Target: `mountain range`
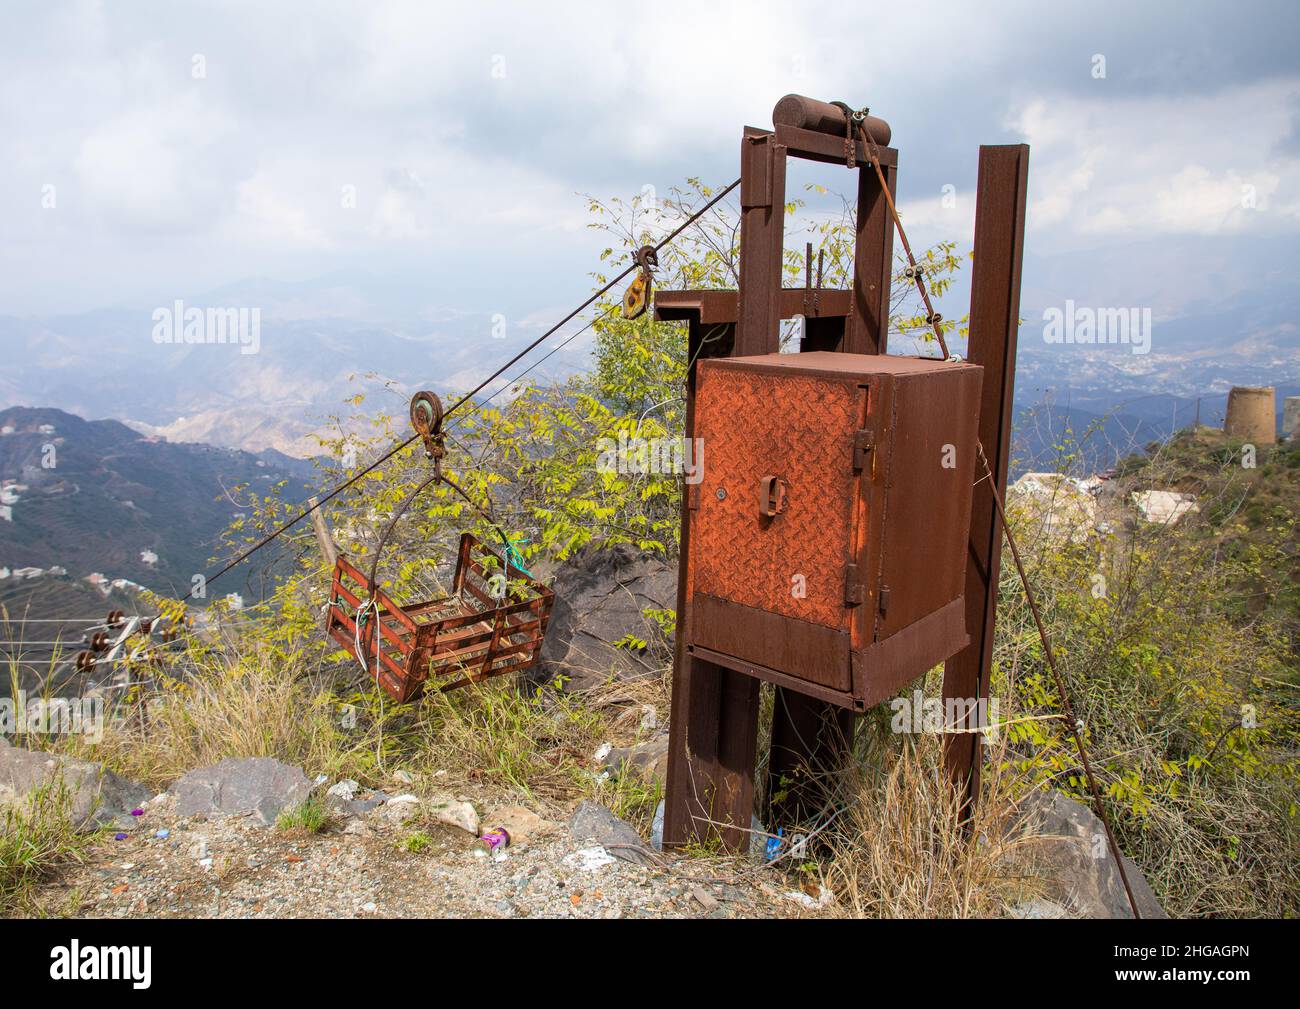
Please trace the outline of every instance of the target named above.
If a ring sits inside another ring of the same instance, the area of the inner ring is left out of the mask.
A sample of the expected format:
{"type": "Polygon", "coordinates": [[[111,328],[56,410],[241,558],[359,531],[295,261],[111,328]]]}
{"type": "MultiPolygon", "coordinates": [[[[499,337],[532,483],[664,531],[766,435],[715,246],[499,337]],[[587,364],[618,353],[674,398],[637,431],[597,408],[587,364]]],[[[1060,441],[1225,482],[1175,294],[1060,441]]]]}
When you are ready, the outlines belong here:
{"type": "MultiPolygon", "coordinates": [[[[123,579],[172,596],[189,593],[193,575],[210,571],[223,532],[237,515],[250,512],[248,495],[263,494],[283,480],[285,497],[296,503],[308,495],[314,465],[267,448],[259,453],[200,444],[176,444],[145,436],[115,420],[87,421],[60,409],[15,407],[0,412],[0,567],[7,570],[6,584],[17,583],[22,568],[40,568],[45,573],[29,580],[54,577],[81,581],[97,572],[109,579],[123,579]]],[[[259,595],[259,574],[272,559],[270,555],[233,574],[213,590],[259,595]]]]}
{"type": "MultiPolygon", "coordinates": [[[[170,311],[172,304],[108,309],[57,317],[0,316],[0,343],[7,351],[6,367],[0,374],[0,406],[55,407],[83,417],[115,418],[143,433],[173,441],[192,441],[256,452],[270,447],[302,459],[322,453],[317,434],[337,437],[341,425],[346,429],[349,400],[361,391],[373,396],[366,410],[384,409],[404,417],[408,396],[422,387],[446,393],[469,391],[534,338],[551,319],[504,319],[490,314],[386,309],[364,285],[346,287],[327,281],[303,286],[254,280],[183,300],[182,304],[201,309],[256,308],[261,323],[255,354],[235,343],[159,343],[154,341],[155,313],[170,311]]],[[[531,374],[543,381],[581,369],[585,342],[577,339],[531,374]]]]}

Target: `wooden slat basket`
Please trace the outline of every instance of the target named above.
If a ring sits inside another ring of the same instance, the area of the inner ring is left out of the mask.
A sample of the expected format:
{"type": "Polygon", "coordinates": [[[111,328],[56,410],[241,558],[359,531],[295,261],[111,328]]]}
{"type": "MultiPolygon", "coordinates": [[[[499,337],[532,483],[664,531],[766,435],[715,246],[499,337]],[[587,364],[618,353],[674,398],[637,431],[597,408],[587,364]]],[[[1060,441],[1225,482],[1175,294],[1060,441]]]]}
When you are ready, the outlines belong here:
{"type": "Polygon", "coordinates": [[[555,594],[514,567],[510,570],[504,598],[494,599],[492,578],[506,572],[503,558],[467,532],[461,538],[451,596],[401,607],[376,587],[373,606],[364,608],[369,596],[366,576],[340,555],[333,576],[327,627],[328,634],[363,664],[390,696],[402,703],[416,699],[427,689],[446,691],[497,676],[526,669],[534,663],[540,653],[555,594]],[[381,642],[376,659],[376,640],[381,642]]]}

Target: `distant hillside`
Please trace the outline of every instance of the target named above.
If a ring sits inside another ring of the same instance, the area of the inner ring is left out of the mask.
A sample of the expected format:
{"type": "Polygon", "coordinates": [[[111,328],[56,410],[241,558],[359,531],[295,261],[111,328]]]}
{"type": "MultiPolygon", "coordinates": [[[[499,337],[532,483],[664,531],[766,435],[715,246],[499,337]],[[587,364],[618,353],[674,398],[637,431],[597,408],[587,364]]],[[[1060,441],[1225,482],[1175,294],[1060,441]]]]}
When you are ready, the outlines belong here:
{"type": "MultiPolygon", "coordinates": [[[[1142,454],[1152,443],[1162,443],[1179,432],[1189,431],[1196,425],[1221,428],[1226,408],[1227,392],[1194,397],[1182,397],[1160,392],[1120,393],[1114,389],[1070,387],[1044,394],[1027,383],[1021,388],[1022,377],[1018,374],[1012,450],[1012,477],[1032,470],[1056,470],[1066,455],[1076,456],[1069,464],[1075,472],[1086,474],[1106,470],[1133,453],[1142,454]]],[[[1275,383],[1279,430],[1284,398],[1300,395],[1298,383],[1275,383]]]]}
{"type": "MultiPolygon", "coordinates": [[[[185,300],[196,307],[257,307],[261,312],[260,341],[256,354],[245,354],[235,345],[159,345],[152,340],[152,306],[104,309],[71,316],[27,318],[0,315],[0,342],[9,353],[0,377],[0,407],[55,404],[83,416],[112,417],[174,441],[191,441],[255,451],[270,447],[302,458],[320,453],[314,432],[331,430],[328,419],[344,409],[345,400],[362,389],[376,390],[391,379],[404,397],[421,388],[467,391],[532,339],[551,318],[511,320],[503,333],[488,313],[420,312],[393,319],[383,306],[392,290],[373,297],[331,282],[309,286],[250,281],[185,300]]],[[[532,372],[541,381],[560,378],[584,366],[588,342],[580,340],[532,372]]]]}
{"type": "MultiPolygon", "coordinates": [[[[221,534],[248,499],[235,490],[244,484],[260,495],[287,479],[286,499],[297,502],[308,495],[312,464],[270,450],[257,454],[199,444],[173,444],[148,438],[116,421],[87,421],[61,410],[17,407],[0,412],[0,479],[9,519],[0,518],[0,567],[63,567],[74,580],[98,571],[111,578],[125,578],[164,593],[188,592],[193,574],[208,570],[221,534]]],[[[222,590],[245,592],[256,567],[221,586],[222,590]]]]}

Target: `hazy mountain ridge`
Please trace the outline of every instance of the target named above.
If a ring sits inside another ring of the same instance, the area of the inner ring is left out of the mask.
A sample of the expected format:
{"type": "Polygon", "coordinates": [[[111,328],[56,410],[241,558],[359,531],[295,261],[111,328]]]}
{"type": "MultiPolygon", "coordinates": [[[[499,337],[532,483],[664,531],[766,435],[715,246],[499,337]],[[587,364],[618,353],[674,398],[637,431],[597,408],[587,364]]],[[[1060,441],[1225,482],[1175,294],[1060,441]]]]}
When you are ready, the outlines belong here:
{"type": "MultiPolygon", "coordinates": [[[[7,487],[9,519],[0,521],[0,566],[11,568],[59,566],[74,580],[98,572],[110,578],[124,578],[166,593],[188,592],[194,574],[207,571],[222,532],[247,505],[239,486],[264,494],[279,481],[287,481],[286,496],[296,502],[306,495],[313,470],[312,464],[269,450],[258,455],[206,445],[174,444],[146,437],[115,420],[87,421],[61,410],[16,407],[0,412],[0,452],[0,479],[7,487]]],[[[257,565],[220,586],[221,592],[238,591],[256,577],[257,565]]]]}
{"type": "MultiPolygon", "coordinates": [[[[381,389],[387,381],[402,397],[424,387],[451,393],[471,389],[543,331],[535,320],[497,319],[490,313],[409,310],[399,319],[374,300],[376,292],[333,282],[289,284],[251,280],[181,302],[186,308],[257,307],[260,320],[256,354],[235,343],[155,343],[153,308],[111,308],[75,315],[40,318],[0,317],[0,344],[8,351],[5,371],[0,376],[0,406],[57,407],[79,416],[112,417],[150,435],[257,451],[270,447],[303,458],[321,453],[315,434],[331,431],[330,418],[345,411],[345,401],[359,391],[381,389]]],[[[586,344],[578,339],[531,373],[543,382],[582,368],[586,344]]],[[[173,301],[157,307],[172,310],[173,301]]]]}
{"type": "MultiPolygon", "coordinates": [[[[259,352],[245,355],[237,344],[155,344],[151,308],[116,308],[49,318],[0,317],[0,343],[10,351],[0,380],[0,405],[55,406],[81,416],[114,417],[151,436],[258,451],[270,447],[303,459],[321,452],[315,434],[337,433],[330,421],[356,392],[390,386],[396,394],[383,407],[402,413],[401,398],[422,387],[451,393],[471,388],[521,349],[551,321],[549,311],[518,319],[418,305],[407,286],[379,278],[325,277],[296,283],[249,279],[182,302],[194,307],[245,306],[260,309],[259,352]]],[[[1016,403],[1020,411],[1049,399],[1054,406],[1098,416],[1128,414],[1167,437],[1174,412],[1192,417],[1198,397],[1204,410],[1217,410],[1231,385],[1278,384],[1280,412],[1283,389],[1300,386],[1300,294],[1282,286],[1194,304],[1176,318],[1155,319],[1149,354],[1134,354],[1128,345],[1047,344],[1040,315],[1027,308],[1017,359],[1016,403]],[[1138,399],[1169,395],[1187,403],[1154,416],[1138,399]]],[[[552,382],[589,366],[586,338],[577,340],[532,371],[530,379],[552,382]]],[[[558,335],[510,372],[515,376],[564,339],[558,335]]]]}

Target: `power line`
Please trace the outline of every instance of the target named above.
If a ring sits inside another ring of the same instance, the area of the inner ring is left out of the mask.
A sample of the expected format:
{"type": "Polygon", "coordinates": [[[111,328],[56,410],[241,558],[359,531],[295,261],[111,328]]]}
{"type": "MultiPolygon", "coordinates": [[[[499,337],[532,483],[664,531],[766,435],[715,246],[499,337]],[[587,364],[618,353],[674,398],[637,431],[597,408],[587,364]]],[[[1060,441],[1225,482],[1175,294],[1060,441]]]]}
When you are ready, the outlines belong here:
{"type": "MultiPolygon", "coordinates": [[[[420,438],[416,433],[393,448],[363,470],[359,472],[234,558],[213,575],[202,580],[204,587],[222,576],[372,471],[420,438]]],[[[444,418],[462,406],[499,377],[512,366],[608,292],[619,282],[641,267],[639,259],[610,280],[557,323],[530,343],[471,391],[465,394],[443,413],[444,418]]],[[[653,247],[656,254],[673,241],[692,224],[739,186],[741,179],[737,178],[691,214],[653,247]]],[[[604,316],[597,316],[513,380],[518,381],[604,316]]],[[[489,402],[502,390],[498,390],[484,402],[489,402]]],[[[197,587],[188,594],[193,599],[197,587]]]]}
{"type": "MultiPolygon", "coordinates": [[[[615,276],[556,324],[524,348],[471,391],[463,396],[444,412],[444,417],[455,411],[539,345],[607,293],[617,284],[640,267],[640,263],[636,261],[615,276]]],[[[653,246],[656,254],[673,241],[692,224],[718,203],[740,184],[742,179],[738,178],[717,193],[703,206],[689,215],[681,224],[653,246]]]]}

